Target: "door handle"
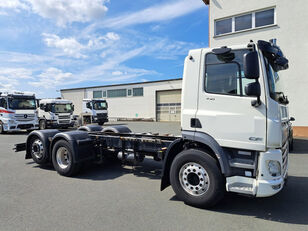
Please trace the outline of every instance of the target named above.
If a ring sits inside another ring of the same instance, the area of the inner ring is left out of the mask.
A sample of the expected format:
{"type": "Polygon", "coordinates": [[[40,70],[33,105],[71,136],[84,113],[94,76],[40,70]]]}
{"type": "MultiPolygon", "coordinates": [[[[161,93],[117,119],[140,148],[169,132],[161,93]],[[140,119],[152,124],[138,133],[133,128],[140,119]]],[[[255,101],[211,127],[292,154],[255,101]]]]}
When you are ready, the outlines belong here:
{"type": "Polygon", "coordinates": [[[191,125],[189,125],[193,128],[202,128],[202,126],[200,120],[197,118],[191,118],[191,125]]]}

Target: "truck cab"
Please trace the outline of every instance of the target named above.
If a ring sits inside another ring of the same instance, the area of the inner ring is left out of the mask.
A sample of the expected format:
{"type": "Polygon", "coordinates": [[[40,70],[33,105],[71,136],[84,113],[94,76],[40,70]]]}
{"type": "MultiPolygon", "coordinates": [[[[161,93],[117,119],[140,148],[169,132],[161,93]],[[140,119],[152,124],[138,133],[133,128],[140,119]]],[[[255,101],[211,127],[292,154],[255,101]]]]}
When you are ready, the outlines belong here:
{"type": "Polygon", "coordinates": [[[191,50],[185,61],[183,84],[182,107],[182,136],[186,139],[206,144],[211,143],[223,154],[217,156],[222,171],[226,178],[226,190],[228,191],[260,197],[270,196],[282,190],[287,175],[289,146],[288,141],[288,124],[289,120],[287,106],[288,100],[284,97],[278,72],[288,68],[288,60],[284,57],[280,48],[274,43],[260,40],[256,43],[251,42],[245,45],[191,50]]]}
{"type": "Polygon", "coordinates": [[[70,127],[74,125],[73,117],[72,115],[74,110],[74,106],[72,102],[73,101],[61,99],[40,99],[39,102],[38,114],[39,118],[39,127],[42,131],[42,129],[51,128],[66,128],[70,127]]]}
{"type": "Polygon", "coordinates": [[[106,122],[108,122],[108,104],[106,100],[102,99],[84,99],[82,108],[83,108],[82,114],[85,115],[90,115],[90,121],[87,122],[89,123],[93,122],[95,123],[99,123],[97,124],[102,125],[106,122]]]}
{"type": "Polygon", "coordinates": [[[31,93],[13,92],[7,92],[3,93],[0,93],[0,134],[7,132],[13,131],[26,130],[33,130],[38,129],[38,118],[36,110],[37,108],[35,95],[31,93]]]}

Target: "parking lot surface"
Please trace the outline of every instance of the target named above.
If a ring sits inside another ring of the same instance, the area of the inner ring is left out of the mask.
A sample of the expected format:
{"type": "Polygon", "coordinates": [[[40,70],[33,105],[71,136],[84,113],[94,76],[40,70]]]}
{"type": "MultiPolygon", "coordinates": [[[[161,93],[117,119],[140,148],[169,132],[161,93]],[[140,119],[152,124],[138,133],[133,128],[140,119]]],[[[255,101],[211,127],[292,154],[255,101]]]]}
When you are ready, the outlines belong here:
{"type": "MultiPolygon", "coordinates": [[[[24,153],[14,153],[12,149],[15,143],[25,142],[27,133],[0,135],[0,230],[6,231],[15,230],[67,230],[113,230],[117,231],[124,230],[227,230],[308,230],[308,140],[302,139],[296,139],[294,143],[295,151],[289,155],[289,179],[287,187],[276,196],[268,198],[252,198],[244,197],[233,194],[227,194],[221,203],[211,210],[207,210],[190,207],[177,200],[171,187],[160,193],[160,163],[149,160],[137,166],[122,166],[117,164],[89,165],[85,167],[79,175],[73,178],[64,177],[57,174],[51,166],[43,168],[39,166],[32,161],[24,159],[24,153]]],[[[124,122],[135,132],[158,132],[162,134],[169,133],[180,135],[180,125],[175,123],[124,122]]]]}

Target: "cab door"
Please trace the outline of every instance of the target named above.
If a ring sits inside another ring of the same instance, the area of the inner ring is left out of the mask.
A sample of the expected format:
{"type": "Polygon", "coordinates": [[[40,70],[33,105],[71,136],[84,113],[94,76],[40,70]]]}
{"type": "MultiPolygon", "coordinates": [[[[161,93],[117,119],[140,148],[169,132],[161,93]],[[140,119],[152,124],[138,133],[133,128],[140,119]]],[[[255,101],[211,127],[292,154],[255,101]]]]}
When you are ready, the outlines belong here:
{"type": "Polygon", "coordinates": [[[257,107],[252,106],[252,101],[256,99],[255,97],[249,97],[245,95],[245,86],[249,83],[256,80],[245,79],[243,68],[243,54],[250,52],[247,48],[245,49],[232,50],[230,54],[226,57],[216,55],[208,49],[203,50],[202,54],[203,62],[201,62],[201,69],[198,99],[198,107],[196,115],[196,119],[200,122],[200,126],[196,128],[196,131],[205,133],[213,137],[222,147],[226,147],[250,150],[255,150],[264,151],[266,140],[266,109],[263,83],[263,79],[260,75],[259,81],[261,86],[261,105],[257,107]]]}

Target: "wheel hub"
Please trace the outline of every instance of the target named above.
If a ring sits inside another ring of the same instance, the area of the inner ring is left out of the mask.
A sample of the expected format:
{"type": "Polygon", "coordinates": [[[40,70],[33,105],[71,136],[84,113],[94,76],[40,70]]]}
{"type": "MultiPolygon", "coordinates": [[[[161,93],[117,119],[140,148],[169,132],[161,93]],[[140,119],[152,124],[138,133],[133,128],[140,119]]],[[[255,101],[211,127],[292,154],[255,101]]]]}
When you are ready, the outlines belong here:
{"type": "Polygon", "coordinates": [[[68,154],[68,150],[64,147],[61,147],[57,150],[56,155],[56,159],[57,163],[60,168],[65,169],[70,165],[70,159],[68,154]]]}
{"type": "Polygon", "coordinates": [[[180,183],[182,187],[185,191],[191,195],[195,196],[199,196],[204,194],[208,190],[210,182],[209,179],[208,174],[204,168],[200,165],[196,163],[192,162],[191,162],[184,164],[181,168],[179,172],[179,177],[180,183]]]}
{"type": "Polygon", "coordinates": [[[42,142],[40,142],[42,141],[38,139],[36,140],[32,143],[32,145],[31,150],[33,155],[38,159],[42,159],[43,157],[44,151],[44,147],[42,142]]]}

